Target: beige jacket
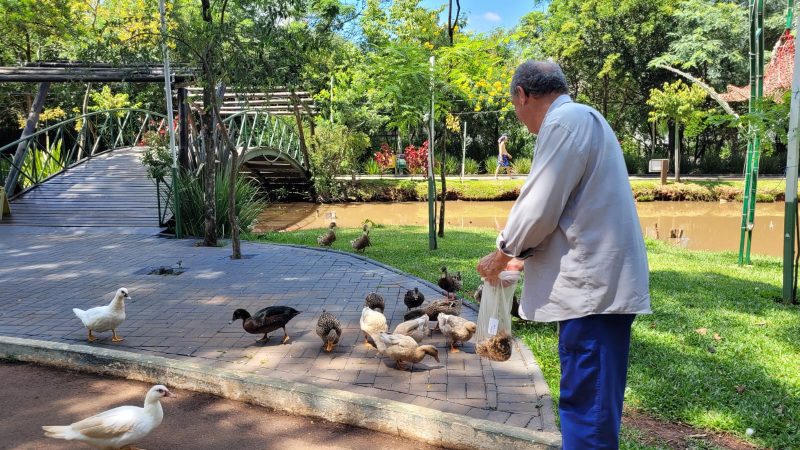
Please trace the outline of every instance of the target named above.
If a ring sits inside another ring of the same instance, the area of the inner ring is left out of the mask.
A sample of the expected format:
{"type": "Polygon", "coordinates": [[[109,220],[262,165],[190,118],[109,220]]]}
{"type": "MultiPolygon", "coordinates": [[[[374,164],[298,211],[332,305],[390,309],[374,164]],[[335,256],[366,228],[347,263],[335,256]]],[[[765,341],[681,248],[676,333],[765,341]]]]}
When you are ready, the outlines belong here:
{"type": "Polygon", "coordinates": [[[599,112],[587,106],[572,102],[568,95],[562,95],[555,100],[548,110],[537,138],[532,169],[510,213],[506,226],[497,239],[497,247],[507,255],[525,258],[525,279],[520,310],[521,316],[530,320],[545,322],[565,320],[593,314],[624,313],[646,314],[651,312],[650,305],[647,255],[620,145],[613,131],[599,112]]]}

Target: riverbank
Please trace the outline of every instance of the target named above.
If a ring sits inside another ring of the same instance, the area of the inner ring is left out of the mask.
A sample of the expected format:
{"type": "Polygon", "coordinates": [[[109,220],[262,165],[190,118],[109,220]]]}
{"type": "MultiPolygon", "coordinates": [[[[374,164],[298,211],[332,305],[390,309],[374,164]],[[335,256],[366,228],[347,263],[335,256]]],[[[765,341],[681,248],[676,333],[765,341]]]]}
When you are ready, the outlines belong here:
{"type": "MultiPolygon", "coordinates": [[[[718,178],[706,179],[690,179],[680,183],[669,181],[663,187],[658,179],[631,178],[631,183],[633,197],[639,202],[658,201],[742,201],[743,180],[718,178]]],[[[337,198],[326,198],[325,201],[371,202],[376,201],[426,201],[428,196],[427,180],[418,178],[414,179],[386,177],[381,179],[336,180],[337,187],[330,192],[337,192],[337,198]]],[[[524,177],[501,178],[497,180],[490,178],[475,178],[471,179],[447,178],[446,200],[489,201],[514,200],[518,197],[520,188],[526,182],[524,177]]],[[[757,202],[774,202],[783,200],[785,192],[785,180],[780,178],[768,178],[759,181],[757,187],[757,202]]],[[[437,179],[437,197],[441,197],[441,180],[437,179]]]]}
{"type": "MultiPolygon", "coordinates": [[[[800,314],[796,307],[775,302],[780,296],[781,263],[778,258],[755,256],[753,266],[737,267],[735,253],[687,251],[666,243],[647,240],[654,314],[640,317],[634,324],[628,391],[625,398],[628,413],[643,413],[669,428],[678,423],[691,425],[694,431],[687,433],[712,437],[719,433],[763,447],[788,448],[800,441],[800,376],[793,368],[800,366],[800,349],[796,344],[796,330],[800,329],[800,314]],[[747,427],[756,431],[751,437],[746,436],[747,427]]],[[[436,251],[427,251],[427,230],[422,227],[385,227],[374,227],[370,234],[374,246],[366,250],[366,256],[433,282],[437,280],[440,266],[445,265],[452,271],[461,271],[464,277],[464,292],[468,298],[480,281],[474,268],[478,258],[492,250],[495,236],[493,230],[467,229],[449,230],[436,251]]],[[[517,322],[514,330],[533,350],[553,394],[557,397],[560,374],[557,351],[557,338],[554,325],[517,322]]],[[[321,229],[261,234],[250,238],[269,242],[314,245],[321,229]]],[[[642,446],[651,430],[640,430],[627,427],[625,435],[630,448],[658,448],[642,446]]],[[[340,229],[333,248],[350,252],[349,240],[360,234],[357,228],[340,229]]]]}

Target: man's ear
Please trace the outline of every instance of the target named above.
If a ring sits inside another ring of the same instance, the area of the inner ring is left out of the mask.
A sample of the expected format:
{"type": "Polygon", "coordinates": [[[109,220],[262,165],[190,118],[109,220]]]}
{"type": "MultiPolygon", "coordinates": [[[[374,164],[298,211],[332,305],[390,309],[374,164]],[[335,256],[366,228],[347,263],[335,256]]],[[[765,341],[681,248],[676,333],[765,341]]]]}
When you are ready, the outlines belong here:
{"type": "Polygon", "coordinates": [[[528,100],[528,96],[526,94],[524,90],[521,86],[516,86],[515,89],[515,95],[521,100],[523,104],[526,104],[528,100]]]}

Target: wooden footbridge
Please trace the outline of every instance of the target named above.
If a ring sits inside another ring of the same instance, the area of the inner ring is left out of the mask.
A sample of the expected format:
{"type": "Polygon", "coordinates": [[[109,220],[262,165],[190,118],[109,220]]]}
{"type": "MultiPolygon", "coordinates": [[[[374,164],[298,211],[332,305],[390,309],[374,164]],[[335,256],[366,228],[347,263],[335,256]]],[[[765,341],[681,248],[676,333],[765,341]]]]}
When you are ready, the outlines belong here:
{"type": "MultiPolygon", "coordinates": [[[[135,109],[115,109],[81,115],[48,127],[0,147],[0,180],[10,195],[12,213],[3,217],[0,225],[5,224],[46,227],[154,227],[166,225],[172,214],[171,198],[164,183],[159,191],[141,162],[143,138],[148,132],[165,133],[165,116],[151,111],[135,109]]],[[[223,119],[241,154],[240,174],[266,186],[277,185],[287,181],[295,183],[307,182],[310,175],[297,135],[290,121],[275,117],[264,111],[244,112],[223,119]]],[[[190,149],[202,148],[191,133],[187,133],[190,149]]],[[[204,161],[203,154],[194,154],[190,161],[204,161]]]]}

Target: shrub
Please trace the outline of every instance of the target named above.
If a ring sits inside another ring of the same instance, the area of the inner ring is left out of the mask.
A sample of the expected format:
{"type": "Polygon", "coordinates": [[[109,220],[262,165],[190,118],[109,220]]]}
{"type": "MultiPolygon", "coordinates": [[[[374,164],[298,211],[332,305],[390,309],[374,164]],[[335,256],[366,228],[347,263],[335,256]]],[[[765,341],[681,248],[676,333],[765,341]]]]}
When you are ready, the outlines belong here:
{"type": "Polygon", "coordinates": [[[486,173],[490,174],[494,174],[495,171],[498,165],[497,157],[495,156],[491,156],[487,158],[483,162],[486,173]]]}
{"type": "Polygon", "coordinates": [[[464,173],[467,174],[475,174],[479,173],[479,163],[473,159],[471,158],[466,158],[464,161],[464,173]]]}
{"type": "Polygon", "coordinates": [[[370,159],[365,162],[364,166],[364,170],[366,174],[371,175],[380,175],[383,171],[380,164],[374,159],[370,159]]]}
{"type": "Polygon", "coordinates": [[[171,153],[168,147],[168,139],[164,132],[149,131],[144,134],[141,144],[147,146],[146,150],[143,153],[141,162],[146,167],[148,176],[152,179],[159,182],[164,182],[166,177],[171,173],[172,159],[171,153]]]}
{"type": "Polygon", "coordinates": [[[532,160],[529,158],[522,157],[512,160],[512,166],[514,173],[521,174],[529,174],[532,164],[532,160]]]}
{"type": "MultiPolygon", "coordinates": [[[[179,191],[183,232],[191,236],[202,236],[204,232],[204,192],[202,178],[196,176],[190,172],[184,172],[178,176],[177,185],[179,191]]],[[[240,176],[237,180],[236,187],[236,207],[240,225],[242,231],[249,231],[254,224],[257,217],[267,206],[266,202],[261,200],[261,192],[258,186],[251,180],[240,176]]],[[[216,228],[218,236],[230,236],[230,230],[228,219],[228,196],[229,184],[227,171],[219,171],[215,180],[216,228]]]]}
{"type": "Polygon", "coordinates": [[[364,133],[351,131],[348,127],[340,124],[333,124],[320,118],[317,123],[314,145],[310,149],[310,157],[313,173],[314,186],[318,195],[323,198],[335,198],[341,194],[341,184],[337,182],[336,177],[342,175],[354,175],[360,170],[359,160],[369,146],[369,138],[364,133]]]}

